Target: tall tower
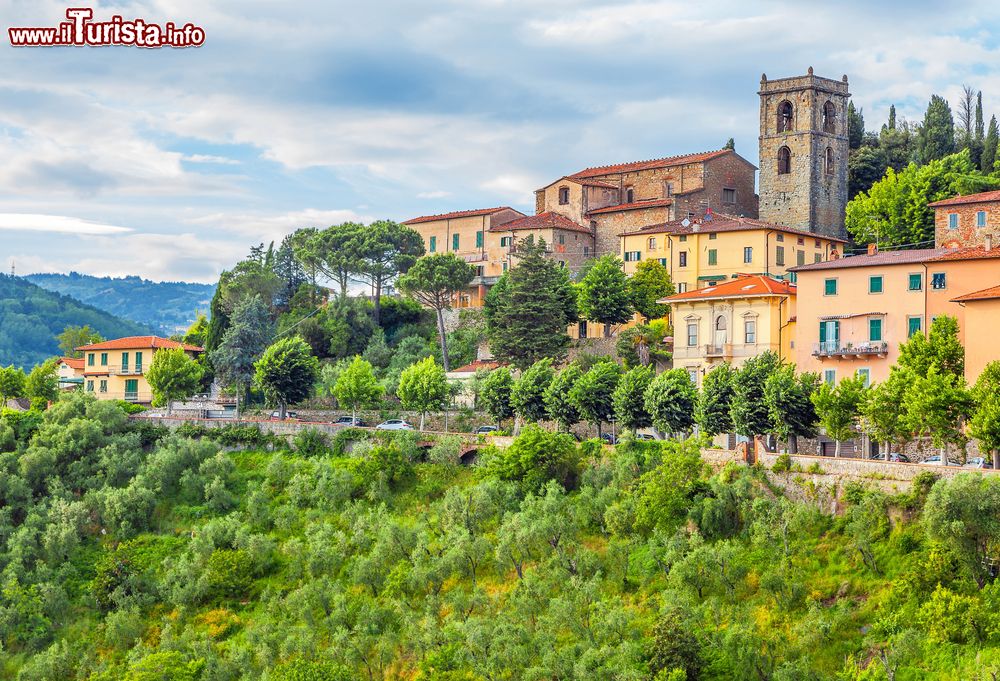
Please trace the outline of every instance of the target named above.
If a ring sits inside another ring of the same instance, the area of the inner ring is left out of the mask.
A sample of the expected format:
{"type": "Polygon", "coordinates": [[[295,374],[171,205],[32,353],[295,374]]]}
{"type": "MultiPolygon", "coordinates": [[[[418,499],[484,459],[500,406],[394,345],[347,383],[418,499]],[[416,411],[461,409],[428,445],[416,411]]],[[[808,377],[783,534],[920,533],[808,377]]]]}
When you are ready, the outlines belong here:
{"type": "Polygon", "coordinates": [[[848,191],[848,158],[849,148],[847,107],[850,96],[846,74],[840,81],[815,76],[811,66],[805,76],[769,80],[763,74],[760,81],[759,194],[759,215],[761,220],[829,236],[846,237],[844,222],[848,191]]]}

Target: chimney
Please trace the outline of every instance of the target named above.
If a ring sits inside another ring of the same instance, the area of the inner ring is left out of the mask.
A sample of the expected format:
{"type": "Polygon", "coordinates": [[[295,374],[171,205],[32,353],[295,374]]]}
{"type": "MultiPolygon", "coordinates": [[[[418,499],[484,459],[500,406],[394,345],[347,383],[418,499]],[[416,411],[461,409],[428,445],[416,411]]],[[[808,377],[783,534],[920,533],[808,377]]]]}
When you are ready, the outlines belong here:
{"type": "Polygon", "coordinates": [[[832,260],[836,260],[840,258],[840,254],[839,253],[836,249],[832,249],[830,253],[829,259],[832,260]]]}
{"type": "Polygon", "coordinates": [[[875,256],[878,252],[878,246],[874,243],[870,243],[867,247],[867,256],[875,256]]]}
{"type": "Polygon", "coordinates": [[[993,234],[986,234],[984,238],[984,250],[987,252],[991,251],[993,245],[992,241],[993,241],[993,234]]]}

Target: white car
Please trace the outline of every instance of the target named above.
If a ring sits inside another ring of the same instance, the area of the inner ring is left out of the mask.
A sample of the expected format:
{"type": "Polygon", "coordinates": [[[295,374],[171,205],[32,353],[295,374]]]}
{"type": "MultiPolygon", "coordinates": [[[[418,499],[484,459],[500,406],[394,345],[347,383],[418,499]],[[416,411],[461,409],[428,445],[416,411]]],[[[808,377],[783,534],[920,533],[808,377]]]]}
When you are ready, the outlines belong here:
{"type": "Polygon", "coordinates": [[[413,430],[414,426],[401,419],[389,419],[375,426],[377,430],[413,430]]]}

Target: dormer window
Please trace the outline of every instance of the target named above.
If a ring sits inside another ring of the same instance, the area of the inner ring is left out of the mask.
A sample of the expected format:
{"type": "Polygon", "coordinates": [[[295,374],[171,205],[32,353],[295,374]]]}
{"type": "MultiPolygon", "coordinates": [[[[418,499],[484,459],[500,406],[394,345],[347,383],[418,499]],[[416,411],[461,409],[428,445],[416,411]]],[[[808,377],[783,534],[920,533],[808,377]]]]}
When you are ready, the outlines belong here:
{"type": "Polygon", "coordinates": [[[777,132],[785,132],[792,131],[793,127],[793,107],[790,101],[785,100],[779,104],[777,112],[777,132]]]}
{"type": "Polygon", "coordinates": [[[560,205],[567,205],[569,202],[569,187],[560,187],[558,191],[558,201],[560,205]]]}

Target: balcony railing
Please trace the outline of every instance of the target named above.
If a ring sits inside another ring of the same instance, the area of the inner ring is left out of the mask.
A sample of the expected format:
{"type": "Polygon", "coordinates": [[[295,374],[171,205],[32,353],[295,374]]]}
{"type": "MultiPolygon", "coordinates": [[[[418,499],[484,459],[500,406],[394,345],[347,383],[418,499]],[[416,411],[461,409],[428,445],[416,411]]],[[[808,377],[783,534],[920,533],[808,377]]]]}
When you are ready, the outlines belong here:
{"type": "Polygon", "coordinates": [[[888,342],[868,342],[855,344],[838,341],[824,341],[813,345],[813,356],[822,358],[827,357],[849,358],[860,357],[887,356],[889,346],[888,342]]]}
{"type": "Polygon", "coordinates": [[[120,375],[124,376],[139,375],[143,375],[143,366],[139,365],[134,367],[109,367],[109,375],[120,375]]]}
{"type": "Polygon", "coordinates": [[[721,358],[728,358],[732,356],[732,344],[723,344],[721,345],[705,345],[703,349],[703,353],[705,357],[710,358],[718,357],[721,358]]]}

